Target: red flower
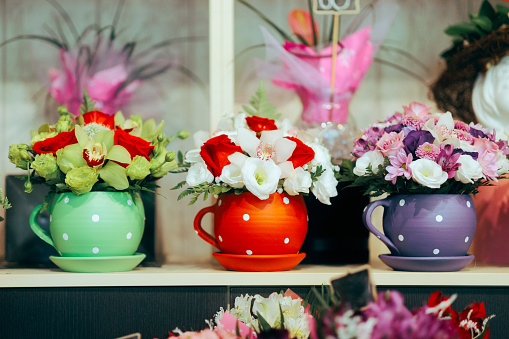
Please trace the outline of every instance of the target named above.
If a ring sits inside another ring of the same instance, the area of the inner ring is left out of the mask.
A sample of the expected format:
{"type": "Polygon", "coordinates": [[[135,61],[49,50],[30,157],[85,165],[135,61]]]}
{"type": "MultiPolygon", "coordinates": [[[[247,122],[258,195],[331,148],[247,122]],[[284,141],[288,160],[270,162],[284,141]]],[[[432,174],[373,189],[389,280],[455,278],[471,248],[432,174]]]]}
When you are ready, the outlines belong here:
{"type": "Polygon", "coordinates": [[[68,145],[74,144],[78,142],[75,133],[74,129],[69,132],[62,132],[58,134],[54,137],[45,139],[46,140],[39,141],[34,144],[32,149],[38,154],[51,153],[56,156],[56,151],[68,145]]]}
{"type": "Polygon", "coordinates": [[[236,145],[231,141],[227,135],[222,134],[217,136],[210,139],[203,145],[201,147],[200,155],[205,162],[210,172],[216,177],[220,176],[222,172],[223,167],[231,163],[227,157],[236,152],[243,153],[241,147],[236,145]]]}
{"type": "Polygon", "coordinates": [[[145,157],[146,159],[150,161],[150,155],[153,151],[154,147],[151,143],[139,137],[131,135],[125,131],[121,129],[116,129],[114,136],[114,144],[119,145],[125,148],[129,153],[132,159],[138,155],[145,157]]]}
{"type": "Polygon", "coordinates": [[[249,117],[246,117],[246,122],[251,130],[257,133],[259,133],[266,130],[277,130],[277,126],[275,125],[275,121],[271,119],[259,117],[257,116],[253,116],[249,117]]]}
{"type": "MultiPolygon", "coordinates": [[[[465,307],[465,308],[459,315],[456,324],[459,328],[459,332],[460,338],[465,339],[472,339],[472,332],[476,335],[480,334],[483,330],[483,323],[486,318],[486,314],[483,302],[479,303],[475,302],[465,307]]],[[[484,339],[489,339],[489,330],[488,328],[483,338],[484,339]]]]}
{"type": "Polygon", "coordinates": [[[82,115],[84,121],[84,125],[87,125],[91,123],[95,123],[99,125],[101,125],[112,130],[113,130],[115,125],[114,120],[114,116],[112,115],[108,115],[99,111],[91,111],[82,115]]]}
{"type": "MultiPolygon", "coordinates": [[[[430,296],[428,300],[427,306],[430,307],[434,307],[440,304],[441,302],[449,300],[449,297],[445,297],[442,293],[441,291],[434,291],[430,296]]],[[[443,311],[442,317],[443,316],[450,316],[453,323],[457,322],[458,315],[456,311],[452,310],[450,306],[443,311]]]]}
{"type": "Polygon", "coordinates": [[[295,142],[296,143],[296,147],[292,154],[288,160],[292,162],[294,168],[301,167],[314,159],[315,155],[314,150],[310,147],[304,144],[300,139],[293,137],[289,136],[285,138],[295,142]]]}

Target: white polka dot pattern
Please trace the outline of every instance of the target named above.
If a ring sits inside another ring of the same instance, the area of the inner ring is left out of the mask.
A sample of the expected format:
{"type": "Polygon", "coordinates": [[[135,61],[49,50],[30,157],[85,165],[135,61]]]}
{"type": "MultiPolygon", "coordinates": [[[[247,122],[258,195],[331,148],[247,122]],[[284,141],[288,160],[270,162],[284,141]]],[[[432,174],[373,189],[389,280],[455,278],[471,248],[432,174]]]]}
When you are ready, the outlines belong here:
{"type": "Polygon", "coordinates": [[[219,235],[218,237],[220,242],[223,242],[223,238],[219,235]]]}
{"type": "Polygon", "coordinates": [[[289,204],[289,200],[288,197],[284,197],[283,200],[284,204],[289,204]]]}
{"type": "Polygon", "coordinates": [[[130,206],[131,206],[133,202],[131,200],[127,200],[127,204],[130,206]]]}
{"type": "Polygon", "coordinates": [[[285,244],[288,244],[289,242],[289,238],[285,238],[284,241],[285,244]]]}
{"type": "Polygon", "coordinates": [[[247,250],[246,252],[248,255],[252,255],[253,252],[251,250],[247,250]]]}
{"type": "Polygon", "coordinates": [[[63,239],[67,241],[68,239],[68,234],[67,233],[63,233],[62,238],[63,236],[63,239]]]}
{"type": "Polygon", "coordinates": [[[69,197],[66,197],[64,200],[64,201],[66,204],[69,203],[69,197]]]}
{"type": "Polygon", "coordinates": [[[400,241],[404,241],[404,236],[403,235],[399,235],[398,238],[400,241]]]}
{"type": "Polygon", "coordinates": [[[465,243],[467,243],[469,241],[469,237],[467,236],[465,239],[465,243]]]}
{"type": "Polygon", "coordinates": [[[441,215],[437,215],[436,217],[436,221],[438,222],[442,222],[443,221],[443,217],[441,215]]]}
{"type": "Polygon", "coordinates": [[[249,214],[244,214],[243,216],[243,220],[248,221],[250,218],[249,214]]]}
{"type": "Polygon", "coordinates": [[[132,237],[132,233],[130,232],[128,232],[126,236],[127,239],[131,239],[132,237]]]}
{"type": "Polygon", "coordinates": [[[438,255],[440,251],[439,249],[434,249],[433,252],[433,254],[438,255]]]}
{"type": "Polygon", "coordinates": [[[403,199],[402,199],[399,201],[399,205],[402,206],[406,205],[405,204],[405,200],[403,199]]]}
{"type": "Polygon", "coordinates": [[[92,250],[93,253],[95,254],[99,253],[99,248],[98,247],[94,247],[92,250]]]}
{"type": "Polygon", "coordinates": [[[100,219],[99,215],[95,214],[92,216],[92,221],[94,222],[98,222],[100,219]]]}
{"type": "Polygon", "coordinates": [[[471,207],[471,203],[468,201],[467,200],[466,204],[469,209],[471,207]]]}

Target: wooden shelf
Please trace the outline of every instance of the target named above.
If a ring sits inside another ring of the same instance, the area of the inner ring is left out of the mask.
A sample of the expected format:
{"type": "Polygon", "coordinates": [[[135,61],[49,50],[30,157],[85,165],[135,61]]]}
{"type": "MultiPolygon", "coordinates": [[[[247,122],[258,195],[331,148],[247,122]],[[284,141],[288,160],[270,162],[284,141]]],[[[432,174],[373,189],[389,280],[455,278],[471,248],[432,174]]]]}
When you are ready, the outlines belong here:
{"type": "MultiPolygon", "coordinates": [[[[0,288],[39,287],[101,287],[144,286],[294,286],[304,286],[328,284],[332,278],[342,276],[358,266],[323,266],[301,265],[291,271],[279,272],[238,272],[228,271],[218,265],[206,264],[193,265],[189,264],[171,264],[160,267],[139,267],[132,271],[112,273],[70,273],[57,269],[0,269],[0,288]]],[[[383,286],[509,286],[509,267],[482,266],[473,264],[458,272],[402,272],[394,271],[382,264],[375,263],[372,269],[372,279],[376,285],[383,286]]]]}

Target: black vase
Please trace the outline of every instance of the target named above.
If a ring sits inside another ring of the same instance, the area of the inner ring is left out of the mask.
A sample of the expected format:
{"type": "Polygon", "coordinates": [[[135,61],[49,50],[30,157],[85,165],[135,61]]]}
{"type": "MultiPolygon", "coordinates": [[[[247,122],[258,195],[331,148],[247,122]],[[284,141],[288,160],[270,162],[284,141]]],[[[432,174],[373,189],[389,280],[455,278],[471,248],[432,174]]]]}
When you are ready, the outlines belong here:
{"type": "Polygon", "coordinates": [[[312,193],[304,197],[309,216],[308,231],[300,251],[307,254],[301,264],[323,264],[328,265],[361,264],[367,263],[369,259],[368,239],[369,233],[363,224],[362,219],[363,208],[369,203],[369,197],[364,195],[360,188],[344,188],[349,183],[339,183],[337,187],[338,196],[331,198],[331,205],[322,204],[312,193]]]}

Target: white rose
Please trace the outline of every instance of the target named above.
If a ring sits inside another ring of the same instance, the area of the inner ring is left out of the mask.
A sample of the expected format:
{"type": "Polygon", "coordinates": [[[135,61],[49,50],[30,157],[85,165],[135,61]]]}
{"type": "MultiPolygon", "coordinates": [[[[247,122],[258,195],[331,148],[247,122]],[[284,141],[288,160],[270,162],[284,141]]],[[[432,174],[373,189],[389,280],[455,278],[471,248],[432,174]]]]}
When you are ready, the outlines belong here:
{"type": "Polygon", "coordinates": [[[198,162],[191,165],[186,178],[186,183],[190,186],[196,186],[202,183],[207,182],[213,182],[214,178],[213,174],[208,170],[204,162],[198,162]]]}
{"type": "Polygon", "coordinates": [[[363,176],[367,174],[367,170],[369,165],[371,165],[372,171],[374,174],[378,173],[378,166],[382,164],[384,160],[383,156],[380,152],[376,151],[368,151],[356,160],[356,165],[353,171],[357,176],[363,176]]]}
{"type": "Polygon", "coordinates": [[[188,151],[185,155],[185,161],[192,164],[199,162],[203,162],[203,160],[200,154],[201,149],[199,148],[188,151]]]}
{"type": "Polygon", "coordinates": [[[500,176],[504,174],[509,173],[509,161],[506,156],[507,155],[502,154],[502,152],[497,152],[496,156],[496,160],[498,171],[498,175],[500,176]]]}
{"type": "Polygon", "coordinates": [[[276,191],[281,173],[281,169],[271,160],[266,161],[256,158],[247,158],[244,163],[241,170],[242,177],[246,188],[261,200],[268,199],[269,195],[276,191]]]}
{"type": "Polygon", "coordinates": [[[229,165],[224,166],[221,174],[219,178],[222,181],[234,188],[240,188],[244,187],[244,185],[241,173],[241,168],[238,166],[233,164],[229,164],[229,165]]]}
{"type": "Polygon", "coordinates": [[[465,184],[472,183],[476,180],[482,178],[483,176],[482,170],[482,166],[475,160],[469,155],[461,154],[457,162],[461,164],[455,175],[455,180],[459,181],[465,184]]]}
{"type": "Polygon", "coordinates": [[[321,165],[323,168],[332,166],[331,161],[331,156],[329,150],[324,146],[320,144],[316,143],[312,143],[307,145],[312,148],[315,153],[314,159],[309,163],[313,166],[317,166],[321,165]]]}
{"type": "Polygon", "coordinates": [[[294,173],[289,177],[285,179],[283,186],[286,192],[291,195],[297,195],[302,192],[303,193],[309,193],[309,189],[312,184],[311,174],[300,167],[295,169],[294,173]]]}
{"type": "Polygon", "coordinates": [[[332,170],[330,169],[326,169],[314,184],[314,187],[311,189],[313,193],[318,199],[321,202],[325,204],[330,205],[330,198],[338,195],[337,188],[338,181],[336,179],[332,170]]]}
{"type": "Polygon", "coordinates": [[[448,178],[448,174],[442,170],[441,166],[431,160],[427,159],[419,159],[410,163],[409,167],[411,168],[412,172],[412,176],[413,180],[424,186],[432,188],[439,188],[448,178]]]}

